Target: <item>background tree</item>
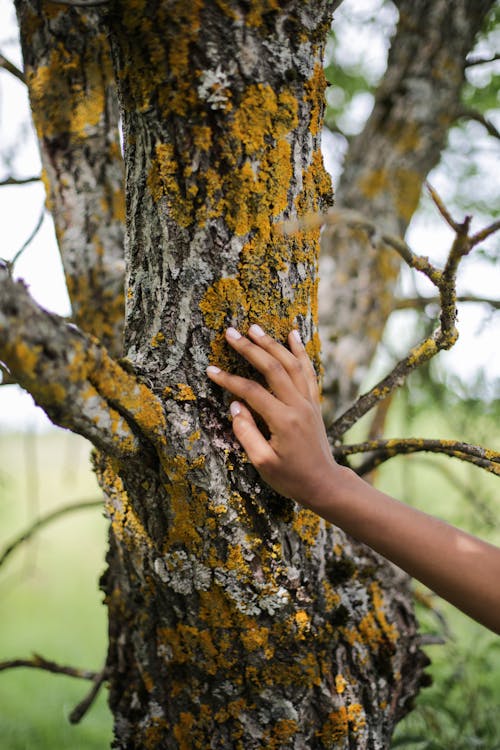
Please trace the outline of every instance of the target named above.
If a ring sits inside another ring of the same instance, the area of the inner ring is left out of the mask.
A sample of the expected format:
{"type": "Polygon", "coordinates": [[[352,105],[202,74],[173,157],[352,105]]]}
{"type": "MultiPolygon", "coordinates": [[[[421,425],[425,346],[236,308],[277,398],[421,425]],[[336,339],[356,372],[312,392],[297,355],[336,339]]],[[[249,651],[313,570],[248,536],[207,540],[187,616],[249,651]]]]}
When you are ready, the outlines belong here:
{"type": "MultiPolygon", "coordinates": [[[[314,325],[317,231],[306,226],[286,236],[276,227],[282,219],[305,216],[327,206],[330,191],[318,151],[322,109],[321,57],[331,3],[285,4],[281,7],[203,7],[110,5],[105,11],[18,3],[27,81],[76,322],[101,343],[37,308],[5,270],[2,285],[2,358],[13,378],[29,389],[54,421],[87,436],[99,450],[95,462],[112,524],[108,573],[104,582],[110,614],[110,650],[106,670],[119,747],[265,746],[316,747],[385,745],[419,682],[421,666],[407,585],[392,568],[307,512],[280,501],[260,485],[231,439],[221,396],[207,386],[204,375],[208,351],[217,362],[239,368],[222,346],[222,330],[230,323],[243,326],[257,318],[280,339],[297,319],[315,362],[319,360],[314,325]],[[112,360],[105,348],[119,355],[122,204],[117,123],[106,33],[110,29],[123,114],[128,218],[126,361],[112,360]]],[[[460,70],[489,4],[460,10],[468,20],[455,66],[460,70]]],[[[365,253],[372,233],[368,216],[357,243],[365,253]]],[[[455,225],[463,250],[477,242],[455,225]]],[[[402,146],[397,140],[386,147],[387,165],[402,146]]],[[[383,291],[390,295],[397,272],[390,271],[383,291]]],[[[396,182],[386,216],[393,214],[399,187],[396,182]]],[[[376,320],[381,331],[391,308],[388,304],[376,320]]],[[[409,31],[402,13],[400,39],[409,31]]],[[[451,254],[448,269],[459,260],[451,254]]]]}

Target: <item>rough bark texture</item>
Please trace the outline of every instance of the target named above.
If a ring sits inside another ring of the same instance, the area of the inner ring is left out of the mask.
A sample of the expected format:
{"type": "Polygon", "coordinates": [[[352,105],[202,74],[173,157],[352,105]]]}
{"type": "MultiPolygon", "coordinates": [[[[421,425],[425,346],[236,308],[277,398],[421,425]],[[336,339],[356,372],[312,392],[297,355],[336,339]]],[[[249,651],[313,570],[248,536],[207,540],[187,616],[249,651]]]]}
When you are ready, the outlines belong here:
{"type": "MultiPolygon", "coordinates": [[[[322,52],[332,6],[327,0],[276,2],[163,2],[110,2],[107,18],[120,94],[125,136],[127,226],[126,361],[119,366],[101,346],[26,300],[4,270],[0,276],[0,358],[56,421],[89,437],[100,450],[94,459],[111,523],[108,569],[103,582],[109,614],[109,655],[110,703],[115,719],[115,747],[129,750],[214,748],[379,749],[388,747],[394,723],[406,712],[421,680],[424,658],[418,648],[409,589],[398,571],[308,511],[278,497],[262,484],[232,438],[223,396],[204,376],[209,361],[245,373],[224,345],[223,330],[230,323],[244,330],[256,319],[281,341],[296,320],[315,364],[320,361],[316,324],[318,232],[312,230],[284,237],[279,221],[324,209],[330,202],[331,183],[324,171],[319,145],[323,105],[322,52]],[[61,387],[37,387],[52,380],[61,380],[61,387]]],[[[39,8],[20,3],[20,18],[32,18],[24,33],[36,48],[40,24],[47,26],[39,8]]],[[[32,97],[34,111],[46,107],[46,88],[40,86],[40,98],[32,97]]],[[[64,19],[87,19],[87,12],[64,9],[64,19]]],[[[54,77],[65,76],[54,66],[54,77]]]]}
{"type": "MultiPolygon", "coordinates": [[[[383,232],[403,237],[418,204],[425,178],[438,161],[450,127],[461,114],[460,94],[464,79],[465,60],[482,25],[486,14],[493,5],[493,0],[421,0],[398,0],[399,22],[390,50],[387,70],[376,92],[374,108],[362,132],[355,138],[348,151],[342,176],[336,194],[337,207],[357,210],[381,227],[383,232]]],[[[325,374],[324,390],[328,397],[327,408],[329,415],[346,407],[357,394],[361,382],[382,335],[388,317],[395,307],[395,287],[401,259],[377,237],[369,237],[366,232],[340,225],[325,231],[322,244],[320,316],[325,374]]]]}
{"type": "Polygon", "coordinates": [[[94,9],[69,8],[63,4],[35,1],[17,3],[25,70],[41,154],[48,209],[52,212],[75,323],[99,338],[112,354],[119,357],[123,351],[124,277],[124,260],[123,253],[125,218],[123,159],[121,155],[118,126],[118,107],[109,44],[101,14],[94,9]]]}

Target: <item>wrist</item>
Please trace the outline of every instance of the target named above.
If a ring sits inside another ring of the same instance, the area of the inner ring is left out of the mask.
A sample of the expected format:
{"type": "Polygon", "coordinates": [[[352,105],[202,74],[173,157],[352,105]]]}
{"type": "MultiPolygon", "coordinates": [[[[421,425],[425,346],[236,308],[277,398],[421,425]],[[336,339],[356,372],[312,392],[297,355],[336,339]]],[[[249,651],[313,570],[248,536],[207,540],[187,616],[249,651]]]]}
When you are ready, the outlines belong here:
{"type": "Polygon", "coordinates": [[[330,468],[322,472],[321,479],[314,488],[307,499],[307,504],[309,508],[327,520],[338,525],[338,515],[342,516],[342,509],[350,495],[356,492],[356,487],[362,480],[349,468],[333,463],[330,468]]]}

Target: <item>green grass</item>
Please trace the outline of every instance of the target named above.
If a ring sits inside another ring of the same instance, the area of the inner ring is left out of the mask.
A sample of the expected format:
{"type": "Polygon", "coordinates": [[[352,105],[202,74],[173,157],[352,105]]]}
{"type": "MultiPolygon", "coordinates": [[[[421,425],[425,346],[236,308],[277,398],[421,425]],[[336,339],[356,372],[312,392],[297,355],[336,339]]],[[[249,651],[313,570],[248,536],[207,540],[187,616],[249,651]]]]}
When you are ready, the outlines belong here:
{"type": "MultiPolygon", "coordinates": [[[[104,568],[106,525],[99,508],[78,512],[56,522],[13,553],[0,571],[0,594],[3,612],[0,621],[0,660],[30,656],[34,651],[57,662],[98,671],[104,663],[106,643],[106,616],[97,582],[104,568]]],[[[414,711],[398,726],[392,747],[407,750],[500,750],[500,728],[497,717],[500,688],[500,640],[438,599],[435,607],[445,615],[453,638],[444,646],[428,646],[434,685],[421,692],[414,711]]],[[[68,715],[87,693],[89,682],[22,668],[0,673],[0,745],[3,750],[104,750],[111,743],[112,727],[104,688],[95,704],[78,726],[69,725],[68,715]]],[[[70,502],[99,497],[98,488],[89,467],[87,442],[69,433],[56,430],[34,439],[24,435],[0,435],[0,517],[2,545],[24,529],[35,516],[70,502]]],[[[444,457],[432,459],[416,456],[397,458],[387,463],[380,473],[380,484],[386,491],[495,542],[500,543],[498,516],[500,480],[478,469],[444,457]],[[459,489],[465,487],[471,489],[467,500],[459,489]]],[[[445,418],[427,410],[413,418],[411,428],[401,422],[402,409],[397,409],[388,428],[388,435],[458,436],[445,418]]],[[[495,447],[498,442],[498,425],[489,419],[471,419],[470,435],[460,431],[461,437],[495,447]]],[[[419,608],[423,631],[441,635],[444,629],[434,612],[419,608]]]]}
{"type": "MultiPolygon", "coordinates": [[[[104,662],[106,643],[106,617],[97,583],[104,566],[106,523],[97,507],[75,513],[55,522],[13,553],[0,572],[0,595],[2,602],[2,616],[0,620],[0,660],[32,656],[33,651],[59,663],[100,671],[104,662]]],[[[69,724],[68,715],[89,691],[90,682],[30,669],[16,669],[0,673],[0,733],[2,750],[22,750],[36,748],[40,750],[102,750],[111,744],[111,721],[104,688],[88,715],[76,727],[69,724]]],[[[44,513],[67,503],[99,497],[95,480],[89,468],[87,443],[70,433],[54,431],[36,439],[21,435],[0,435],[0,517],[3,543],[17,535],[39,511],[44,513]],[[38,484],[38,498],[34,481],[38,484]]]]}

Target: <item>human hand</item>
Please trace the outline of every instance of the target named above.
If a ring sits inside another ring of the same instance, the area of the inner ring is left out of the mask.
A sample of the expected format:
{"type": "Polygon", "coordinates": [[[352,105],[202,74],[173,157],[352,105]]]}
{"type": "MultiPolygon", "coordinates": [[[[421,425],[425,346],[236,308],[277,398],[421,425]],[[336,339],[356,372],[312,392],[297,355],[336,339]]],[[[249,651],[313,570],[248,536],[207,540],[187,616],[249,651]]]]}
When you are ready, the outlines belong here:
{"type": "Polygon", "coordinates": [[[239,401],[233,401],[230,407],[235,435],[262,478],[279,493],[320,511],[322,500],[331,490],[335,474],[340,470],[332,456],[321,414],[319,393],[315,372],[297,331],[292,331],[288,337],[289,350],[270,337],[257,325],[252,325],[248,331],[250,340],[231,327],[226,332],[226,341],[265,377],[272,393],[255,381],[225,372],[214,366],[207,367],[207,374],[213,381],[244,401],[263,418],[269,430],[270,438],[266,439],[260,430],[247,406],[239,401]]]}

